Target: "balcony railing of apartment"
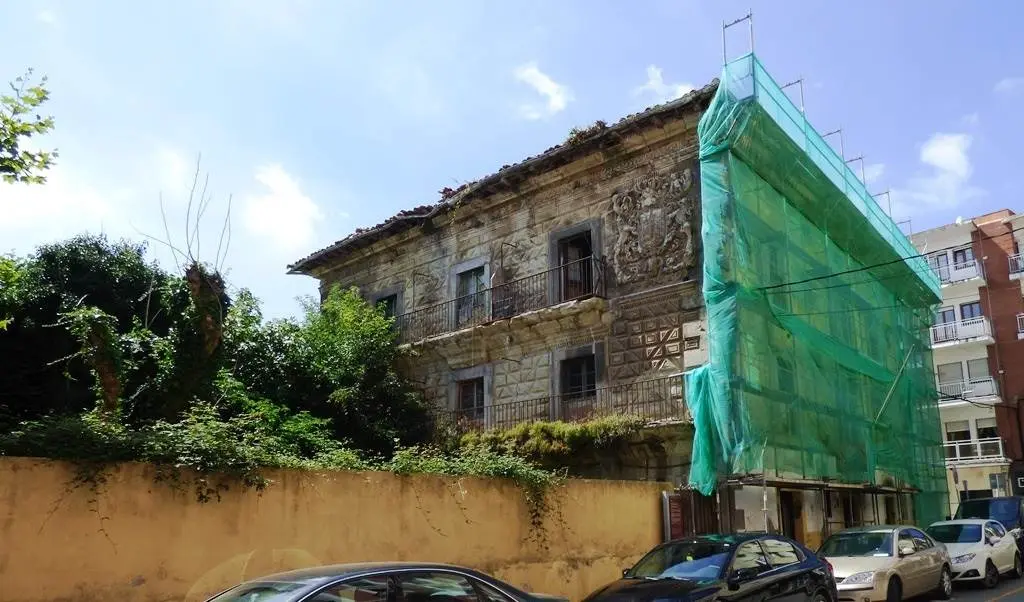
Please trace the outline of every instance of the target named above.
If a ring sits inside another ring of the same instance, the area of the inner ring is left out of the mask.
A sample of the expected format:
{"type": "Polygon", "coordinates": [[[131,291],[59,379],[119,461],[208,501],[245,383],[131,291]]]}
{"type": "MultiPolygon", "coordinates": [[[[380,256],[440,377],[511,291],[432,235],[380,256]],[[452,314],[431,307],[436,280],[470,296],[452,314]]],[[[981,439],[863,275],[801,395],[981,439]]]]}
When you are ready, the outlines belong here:
{"type": "Polygon", "coordinates": [[[1024,339],[1024,313],[1016,315],[1017,325],[1017,336],[1018,340],[1024,339]]]}
{"type": "Polygon", "coordinates": [[[396,320],[401,342],[409,342],[447,333],[571,301],[594,297],[602,297],[605,293],[605,263],[602,258],[588,257],[470,294],[398,316],[396,320]]]}
{"type": "Polygon", "coordinates": [[[995,380],[990,377],[983,377],[973,378],[966,380],[939,383],[938,387],[941,399],[970,398],[978,398],[989,397],[998,395],[998,389],[995,380]]]}
{"type": "Polygon", "coordinates": [[[454,428],[460,431],[477,431],[508,428],[525,423],[554,420],[574,422],[587,420],[606,415],[632,415],[649,421],[670,420],[688,420],[682,375],[666,377],[598,388],[572,394],[550,396],[479,407],[442,411],[437,414],[438,426],[454,428]]]}
{"type": "Polygon", "coordinates": [[[1024,254],[1019,253],[1008,257],[1009,265],[1009,274],[1011,279],[1019,279],[1024,278],[1024,254]]]}
{"type": "Polygon", "coordinates": [[[947,464],[978,464],[1005,460],[1003,440],[999,437],[948,442],[944,444],[947,464]]]}
{"type": "Polygon", "coordinates": [[[940,265],[933,263],[932,266],[937,273],[942,284],[948,284],[970,280],[981,276],[981,270],[977,261],[973,259],[957,263],[950,265],[940,265]]]}
{"type": "Polygon", "coordinates": [[[991,336],[991,329],[987,318],[983,316],[973,318],[937,324],[931,328],[931,339],[933,345],[940,344],[954,343],[972,339],[991,336]]]}

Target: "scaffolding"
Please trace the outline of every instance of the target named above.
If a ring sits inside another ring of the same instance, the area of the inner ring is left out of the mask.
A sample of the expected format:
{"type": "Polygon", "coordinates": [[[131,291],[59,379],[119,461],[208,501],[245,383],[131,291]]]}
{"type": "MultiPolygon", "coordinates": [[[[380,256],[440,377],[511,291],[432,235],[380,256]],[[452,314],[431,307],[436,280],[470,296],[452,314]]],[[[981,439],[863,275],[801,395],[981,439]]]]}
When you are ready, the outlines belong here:
{"type": "Polygon", "coordinates": [[[916,490],[914,515],[921,521],[942,519],[946,489],[939,420],[928,335],[935,305],[940,299],[938,278],[844,160],[825,142],[752,53],[725,64],[718,91],[699,124],[702,199],[703,293],[709,320],[709,363],[685,375],[687,396],[695,428],[690,485],[708,496],[728,476],[758,474],[781,479],[798,479],[916,490]]]}

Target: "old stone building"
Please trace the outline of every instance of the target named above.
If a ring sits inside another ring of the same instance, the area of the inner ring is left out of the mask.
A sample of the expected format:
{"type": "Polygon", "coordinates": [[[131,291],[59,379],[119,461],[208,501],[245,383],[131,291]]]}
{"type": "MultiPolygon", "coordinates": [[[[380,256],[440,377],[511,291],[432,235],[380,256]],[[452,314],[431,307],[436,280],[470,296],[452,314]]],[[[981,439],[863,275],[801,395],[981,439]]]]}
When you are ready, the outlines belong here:
{"type": "Polygon", "coordinates": [[[572,136],[565,143],[455,191],[446,191],[440,203],[403,212],[377,226],[359,231],[291,265],[291,271],[319,278],[323,293],[332,285],[357,286],[365,297],[382,304],[396,316],[402,342],[415,351],[405,370],[429,400],[465,428],[498,427],[536,419],[576,419],[608,412],[634,413],[653,420],[685,419],[681,372],[706,361],[700,285],[700,191],[697,158],[697,122],[717,88],[716,83],[608,127],[600,125],[572,136]]]}

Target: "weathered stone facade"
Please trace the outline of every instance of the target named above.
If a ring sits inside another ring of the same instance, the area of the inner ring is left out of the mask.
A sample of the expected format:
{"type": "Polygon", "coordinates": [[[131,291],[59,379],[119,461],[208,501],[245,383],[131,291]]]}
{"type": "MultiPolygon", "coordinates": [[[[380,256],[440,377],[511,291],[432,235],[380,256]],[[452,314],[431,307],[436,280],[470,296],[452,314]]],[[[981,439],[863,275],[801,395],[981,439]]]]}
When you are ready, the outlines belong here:
{"type": "Polygon", "coordinates": [[[565,389],[563,363],[586,353],[594,357],[596,387],[609,390],[614,404],[629,404],[636,391],[611,391],[617,386],[675,375],[706,361],[705,323],[700,292],[700,199],[696,127],[709,93],[705,90],[675,108],[671,116],[635,124],[625,134],[612,128],[602,135],[612,141],[545,168],[535,169],[515,182],[461,202],[458,196],[447,211],[393,218],[417,222],[352,249],[347,249],[321,261],[304,260],[301,270],[320,279],[322,292],[332,285],[355,286],[369,299],[391,298],[411,352],[403,369],[437,408],[457,408],[455,384],[465,378],[484,379],[486,407],[512,415],[515,421],[537,418],[574,418],[579,408],[561,407],[557,395],[565,389]],[[551,296],[551,271],[565,268],[559,250],[569,236],[586,235],[600,274],[600,292],[563,302],[551,296]],[[452,327],[440,332],[416,329],[427,314],[450,318],[459,289],[459,273],[482,269],[490,315],[464,328],[452,327]],[[498,305],[507,290],[515,290],[518,300],[547,294],[551,301],[530,305],[498,305]]]}

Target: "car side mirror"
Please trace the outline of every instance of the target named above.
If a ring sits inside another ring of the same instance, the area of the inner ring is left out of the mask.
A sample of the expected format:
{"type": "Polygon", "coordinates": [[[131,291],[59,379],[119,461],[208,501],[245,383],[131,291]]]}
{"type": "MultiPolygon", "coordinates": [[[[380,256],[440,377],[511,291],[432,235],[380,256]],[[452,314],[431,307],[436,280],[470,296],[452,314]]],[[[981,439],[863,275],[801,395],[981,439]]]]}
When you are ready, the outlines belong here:
{"type": "Polygon", "coordinates": [[[899,549],[899,553],[900,557],[903,557],[911,555],[915,553],[915,547],[907,545],[909,546],[901,546],[899,549]]]}
{"type": "Polygon", "coordinates": [[[627,577],[630,569],[627,568],[622,570],[622,575],[623,577],[627,577]]]}
{"type": "Polygon", "coordinates": [[[989,536],[991,537],[987,537],[987,541],[988,545],[994,546],[1000,542],[1001,538],[997,536],[989,536]]]}
{"type": "Polygon", "coordinates": [[[727,580],[727,585],[730,591],[734,591],[738,590],[741,584],[757,577],[758,573],[756,569],[752,568],[744,568],[732,571],[727,580]]]}

